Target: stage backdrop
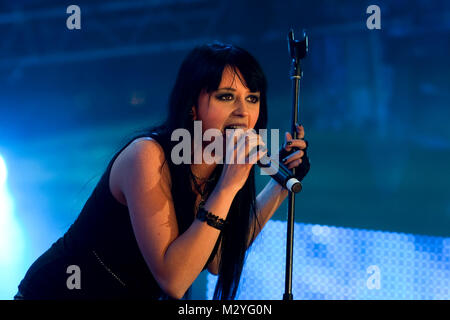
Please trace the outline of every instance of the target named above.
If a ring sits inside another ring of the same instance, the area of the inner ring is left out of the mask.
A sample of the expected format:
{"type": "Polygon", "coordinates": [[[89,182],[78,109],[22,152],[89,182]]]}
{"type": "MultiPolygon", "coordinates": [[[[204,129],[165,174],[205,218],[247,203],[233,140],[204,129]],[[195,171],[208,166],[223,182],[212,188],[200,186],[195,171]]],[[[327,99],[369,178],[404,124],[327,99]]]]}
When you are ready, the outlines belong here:
{"type": "MultiPolygon", "coordinates": [[[[289,130],[291,95],[286,37],[289,28],[294,27],[297,37],[303,27],[309,34],[309,52],[303,63],[300,122],[304,125],[310,146],[311,171],[304,181],[304,189],[297,197],[294,279],[294,297],[299,299],[346,298],[448,298],[450,217],[450,126],[449,30],[450,2],[418,0],[380,1],[239,1],[173,0],[105,1],[77,0],[81,15],[80,29],[67,29],[67,4],[56,0],[0,1],[0,298],[11,299],[30,264],[65,232],[78,215],[114,153],[138,130],[158,123],[165,118],[168,97],[182,59],[195,45],[216,40],[233,43],[249,50],[260,62],[268,78],[269,127],[283,132],[289,130]],[[368,29],[368,6],[378,4],[381,22],[380,29],[368,29]],[[381,289],[369,289],[366,285],[370,277],[379,274],[381,289]]],[[[239,298],[281,298],[283,274],[286,207],[284,203],[249,255],[239,298]]],[[[210,297],[214,278],[202,274],[194,286],[192,297],[210,297]]],[[[261,191],[268,177],[258,177],[257,186],[261,191]]]]}

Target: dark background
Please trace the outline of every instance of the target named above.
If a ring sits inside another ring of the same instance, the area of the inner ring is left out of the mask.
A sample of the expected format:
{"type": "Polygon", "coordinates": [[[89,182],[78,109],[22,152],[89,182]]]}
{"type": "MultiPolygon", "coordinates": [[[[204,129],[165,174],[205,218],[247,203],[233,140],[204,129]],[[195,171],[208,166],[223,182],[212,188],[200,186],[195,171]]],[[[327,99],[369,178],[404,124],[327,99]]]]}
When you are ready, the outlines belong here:
{"type": "MultiPolygon", "coordinates": [[[[0,151],[8,170],[7,186],[14,205],[14,218],[24,237],[24,267],[64,233],[77,216],[114,153],[135,131],[156,123],[165,117],[167,101],[178,68],[183,58],[195,45],[214,40],[230,42],[248,49],[260,62],[269,80],[269,127],[289,130],[291,89],[286,39],[288,28],[293,27],[298,37],[304,27],[309,35],[309,55],[303,62],[300,121],[306,129],[312,168],[304,183],[304,190],[298,195],[296,218],[297,222],[450,237],[450,195],[449,61],[450,1],[221,1],[79,1],[75,3],[63,1],[1,1],[0,6],[0,151]],[[81,7],[81,30],[68,30],[66,9],[71,3],[81,7]],[[366,7],[376,3],[381,9],[381,30],[368,30],[366,7]]],[[[273,217],[277,220],[286,220],[286,202],[273,217]]],[[[259,190],[268,181],[265,177],[258,180],[259,190]]]]}

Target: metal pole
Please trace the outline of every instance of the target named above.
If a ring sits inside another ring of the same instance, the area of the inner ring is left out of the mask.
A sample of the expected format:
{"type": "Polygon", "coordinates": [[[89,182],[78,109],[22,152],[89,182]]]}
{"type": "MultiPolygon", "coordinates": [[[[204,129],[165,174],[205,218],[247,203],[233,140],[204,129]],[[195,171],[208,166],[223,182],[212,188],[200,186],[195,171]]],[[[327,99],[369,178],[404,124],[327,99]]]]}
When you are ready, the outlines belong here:
{"type": "MultiPolygon", "coordinates": [[[[303,40],[294,40],[294,35],[293,30],[290,30],[288,37],[288,46],[291,58],[292,58],[292,70],[291,74],[292,84],[292,92],[293,96],[292,101],[292,113],[291,132],[294,139],[298,139],[297,134],[296,125],[298,122],[298,117],[300,113],[299,105],[300,81],[302,74],[300,60],[306,56],[307,50],[307,37],[305,33],[303,33],[303,40]]],[[[285,292],[283,295],[283,300],[293,300],[292,287],[293,255],[294,224],[295,218],[295,193],[291,192],[289,194],[287,225],[286,242],[286,259],[285,282],[285,292]]],[[[294,176],[295,174],[295,168],[292,169],[294,176]]]]}

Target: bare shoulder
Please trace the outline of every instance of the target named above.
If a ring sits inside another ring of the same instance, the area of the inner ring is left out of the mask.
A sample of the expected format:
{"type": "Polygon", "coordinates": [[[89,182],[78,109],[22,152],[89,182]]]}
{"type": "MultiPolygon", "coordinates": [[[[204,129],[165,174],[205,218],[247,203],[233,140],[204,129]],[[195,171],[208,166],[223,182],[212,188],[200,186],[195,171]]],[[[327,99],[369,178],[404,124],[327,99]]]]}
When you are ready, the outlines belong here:
{"type": "Polygon", "coordinates": [[[164,150],[158,142],[150,137],[142,137],[136,139],[132,142],[118,155],[113,164],[111,169],[109,185],[112,193],[116,200],[125,205],[127,205],[124,193],[124,188],[126,184],[129,184],[129,179],[131,176],[131,170],[146,171],[147,175],[155,176],[154,182],[164,180],[170,185],[170,174],[165,159],[164,150]]]}

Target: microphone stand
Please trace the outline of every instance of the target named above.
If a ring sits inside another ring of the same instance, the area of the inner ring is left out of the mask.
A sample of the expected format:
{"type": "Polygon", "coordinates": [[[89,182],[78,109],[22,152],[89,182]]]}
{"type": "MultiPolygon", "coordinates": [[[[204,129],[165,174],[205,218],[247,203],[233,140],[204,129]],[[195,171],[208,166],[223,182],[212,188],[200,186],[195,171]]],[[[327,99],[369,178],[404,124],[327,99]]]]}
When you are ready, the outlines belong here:
{"type": "MultiPolygon", "coordinates": [[[[308,49],[308,38],[303,30],[303,40],[294,40],[294,33],[292,29],[288,32],[288,48],[291,59],[291,73],[293,97],[292,104],[292,125],[291,130],[293,139],[297,139],[297,134],[296,123],[298,123],[298,117],[300,112],[299,107],[299,102],[300,80],[302,76],[302,73],[300,61],[306,56],[308,49]]],[[[295,192],[289,192],[288,213],[287,233],[286,250],[286,260],[285,283],[285,292],[283,295],[283,300],[293,300],[292,289],[292,277],[293,255],[294,216],[295,216],[295,192]]],[[[291,170],[295,176],[295,167],[291,170]]]]}

